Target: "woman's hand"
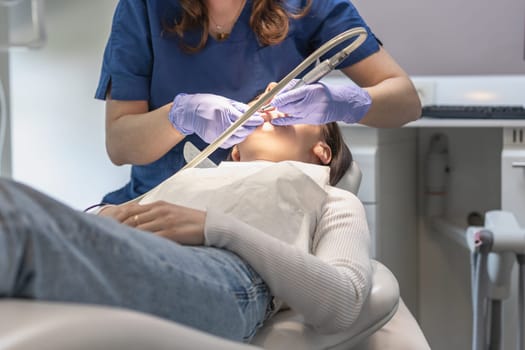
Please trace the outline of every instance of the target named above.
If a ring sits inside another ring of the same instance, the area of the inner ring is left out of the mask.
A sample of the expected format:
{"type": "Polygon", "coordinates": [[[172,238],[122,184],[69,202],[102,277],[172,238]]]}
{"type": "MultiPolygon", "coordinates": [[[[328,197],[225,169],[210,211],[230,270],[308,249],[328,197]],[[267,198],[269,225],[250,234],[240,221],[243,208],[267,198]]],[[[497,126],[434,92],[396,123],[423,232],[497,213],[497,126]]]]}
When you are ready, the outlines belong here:
{"type": "Polygon", "coordinates": [[[272,124],[277,125],[308,124],[317,125],[340,121],[348,123],[355,123],[360,121],[365,115],[371,106],[372,102],[371,98],[367,91],[354,84],[338,85],[329,85],[322,83],[315,83],[303,86],[297,88],[293,88],[297,81],[293,81],[288,85],[272,100],[271,105],[275,107],[281,112],[286,114],[286,117],[272,119],[272,124]]]}
{"type": "MultiPolygon", "coordinates": [[[[207,143],[211,143],[243,115],[248,110],[249,106],[243,103],[238,102],[218,95],[201,93],[199,94],[185,94],[181,93],[176,96],[169,114],[169,119],[173,126],[181,133],[185,135],[196,133],[202,139],[207,143]]],[[[263,118],[257,113],[249,118],[230,138],[223,143],[222,148],[229,148],[236,144],[241,142],[259,126],[264,123],[263,118]]]]}
{"type": "Polygon", "coordinates": [[[204,229],[206,214],[204,211],[189,208],[161,201],[157,201],[150,204],[143,205],[136,203],[131,203],[115,206],[109,206],[100,210],[99,215],[110,217],[126,225],[142,230],[151,232],[155,234],[185,245],[204,245],[204,229]]]}

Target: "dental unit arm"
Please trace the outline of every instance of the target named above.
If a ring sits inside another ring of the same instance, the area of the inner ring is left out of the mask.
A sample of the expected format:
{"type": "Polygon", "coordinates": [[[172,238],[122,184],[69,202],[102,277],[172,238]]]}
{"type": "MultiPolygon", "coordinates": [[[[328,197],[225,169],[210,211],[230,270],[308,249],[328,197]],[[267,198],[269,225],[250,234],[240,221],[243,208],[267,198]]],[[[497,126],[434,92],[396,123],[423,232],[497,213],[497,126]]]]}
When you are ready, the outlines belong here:
{"type": "Polygon", "coordinates": [[[518,327],[518,343],[517,349],[525,350],[525,229],[520,227],[514,215],[504,211],[490,211],[486,213],[484,227],[478,227],[472,226],[467,229],[466,236],[468,246],[472,254],[472,284],[473,316],[473,335],[472,350],[483,350],[488,348],[497,350],[502,348],[502,310],[501,301],[510,298],[511,275],[514,262],[517,258],[519,269],[518,296],[519,300],[518,311],[519,318],[518,327]]]}

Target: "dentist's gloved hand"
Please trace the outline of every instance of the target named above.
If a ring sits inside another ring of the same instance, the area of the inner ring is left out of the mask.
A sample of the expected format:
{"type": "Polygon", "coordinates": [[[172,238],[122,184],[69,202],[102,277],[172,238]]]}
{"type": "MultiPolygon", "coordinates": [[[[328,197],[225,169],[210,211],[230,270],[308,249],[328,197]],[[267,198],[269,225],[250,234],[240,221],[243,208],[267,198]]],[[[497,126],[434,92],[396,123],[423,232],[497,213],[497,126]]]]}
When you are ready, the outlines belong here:
{"type": "Polygon", "coordinates": [[[342,121],[348,123],[355,123],[360,121],[368,111],[372,102],[371,98],[367,91],[354,84],[350,84],[341,86],[337,85],[329,85],[319,82],[292,89],[297,81],[293,81],[288,85],[272,100],[270,104],[277,108],[280,112],[287,114],[286,117],[272,119],[271,123],[275,125],[308,124],[312,124],[317,125],[332,122],[342,121]]]}
{"type": "MultiPolygon", "coordinates": [[[[185,94],[181,93],[176,96],[173,102],[169,115],[169,119],[173,126],[180,132],[185,135],[196,134],[207,143],[211,143],[238,119],[240,118],[249,107],[248,105],[220,96],[212,94],[185,94]]],[[[257,113],[249,118],[232,136],[221,145],[221,148],[229,148],[245,139],[258,126],[264,123],[264,119],[257,113]]]]}

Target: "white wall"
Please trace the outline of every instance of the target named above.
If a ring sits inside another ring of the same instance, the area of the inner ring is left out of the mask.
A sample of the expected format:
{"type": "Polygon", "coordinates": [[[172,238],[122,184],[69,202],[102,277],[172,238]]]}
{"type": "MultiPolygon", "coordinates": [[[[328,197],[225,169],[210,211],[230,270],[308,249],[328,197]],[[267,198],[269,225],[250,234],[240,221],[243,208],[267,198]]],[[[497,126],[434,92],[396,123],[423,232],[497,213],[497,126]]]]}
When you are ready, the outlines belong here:
{"type": "Polygon", "coordinates": [[[384,46],[410,75],[462,75],[521,74],[525,71],[525,1],[520,0],[397,0],[352,0],[379,39],[383,41],[384,46]]]}
{"type": "Polygon", "coordinates": [[[99,201],[106,192],[117,188],[125,183],[129,175],[129,167],[117,167],[110,163],[105,151],[104,128],[104,103],[93,98],[98,80],[104,47],[107,40],[116,0],[46,0],[46,23],[48,34],[48,41],[45,47],[37,50],[13,51],[10,55],[12,142],[12,171],[14,179],[30,184],[40,190],[77,208],[83,208],[99,201]]]}

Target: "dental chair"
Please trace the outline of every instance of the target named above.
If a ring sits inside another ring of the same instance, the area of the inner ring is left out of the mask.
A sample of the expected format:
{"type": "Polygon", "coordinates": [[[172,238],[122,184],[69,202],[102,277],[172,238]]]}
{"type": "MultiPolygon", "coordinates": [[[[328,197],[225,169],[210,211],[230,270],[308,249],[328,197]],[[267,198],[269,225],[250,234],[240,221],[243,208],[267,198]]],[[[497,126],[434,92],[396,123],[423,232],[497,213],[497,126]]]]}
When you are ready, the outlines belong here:
{"type": "MultiPolygon", "coordinates": [[[[260,329],[250,344],[236,343],[154,316],[114,307],[9,299],[0,299],[0,350],[47,350],[115,350],[119,349],[134,350],[178,349],[197,350],[209,349],[224,350],[247,350],[251,349],[288,350],[319,350],[323,349],[344,350],[350,349],[379,329],[390,320],[397,310],[399,299],[399,286],[393,274],[381,263],[373,261],[373,278],[371,290],[356,321],[351,328],[344,332],[327,335],[319,334],[304,323],[301,315],[291,310],[281,310],[260,329]]],[[[361,178],[360,170],[354,161],[351,168],[337,186],[357,194],[361,178]]]]}

